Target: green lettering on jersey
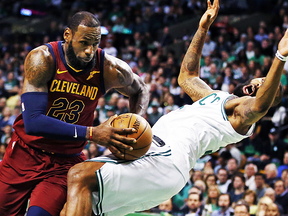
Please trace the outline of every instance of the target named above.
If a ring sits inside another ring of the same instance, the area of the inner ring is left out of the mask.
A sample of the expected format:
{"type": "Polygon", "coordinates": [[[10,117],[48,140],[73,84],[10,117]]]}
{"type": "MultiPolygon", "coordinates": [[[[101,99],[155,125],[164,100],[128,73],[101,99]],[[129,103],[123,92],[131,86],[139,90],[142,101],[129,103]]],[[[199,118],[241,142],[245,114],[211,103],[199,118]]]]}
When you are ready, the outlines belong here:
{"type": "Polygon", "coordinates": [[[218,98],[216,93],[213,93],[209,95],[200,100],[199,103],[201,105],[205,105],[204,101],[210,97],[214,97],[214,99],[209,103],[212,103],[216,101],[219,101],[220,99],[220,98],[219,96],[218,98]]]}

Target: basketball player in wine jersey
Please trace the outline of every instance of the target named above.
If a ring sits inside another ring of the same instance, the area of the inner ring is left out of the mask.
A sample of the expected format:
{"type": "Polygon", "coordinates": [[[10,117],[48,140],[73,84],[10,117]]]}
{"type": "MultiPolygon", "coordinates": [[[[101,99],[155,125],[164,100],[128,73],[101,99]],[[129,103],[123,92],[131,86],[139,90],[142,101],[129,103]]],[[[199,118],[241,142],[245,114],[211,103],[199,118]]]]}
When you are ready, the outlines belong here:
{"type": "Polygon", "coordinates": [[[264,116],[272,105],[276,105],[281,99],[280,77],[288,54],[288,29],[279,43],[277,53],[269,72],[265,78],[254,80],[248,84],[241,87],[239,96],[229,94],[225,92],[212,90],[206,83],[199,78],[200,60],[204,41],[210,26],[216,18],[219,8],[219,0],[214,0],[213,4],[208,0],[208,8],[200,20],[198,29],[186,53],[181,66],[178,82],[183,89],[195,102],[191,105],[186,105],[160,118],[152,128],[153,140],[150,148],[144,156],[132,162],[125,162],[116,159],[111,156],[94,158],[89,161],[75,165],[68,173],[68,193],[67,202],[60,215],[72,216],[81,215],[90,216],[92,209],[95,215],[115,216],[124,215],[131,212],[145,210],[158,205],[178,193],[185,185],[189,178],[189,172],[201,156],[217,151],[221,147],[238,142],[251,135],[256,122],[264,116]]]}
{"type": "Polygon", "coordinates": [[[66,201],[67,173],[70,167],[86,159],[81,152],[88,140],[109,147],[116,155],[120,153],[119,148],[131,149],[135,140],[121,135],[132,134],[134,129],[116,129],[111,127],[110,122],[116,117],[111,117],[108,121],[96,127],[92,127],[94,115],[98,99],[109,90],[113,88],[124,95],[129,97],[130,103],[130,112],[142,115],[146,112],[149,97],[148,90],[143,82],[124,61],[104,53],[98,46],[101,38],[100,23],[94,15],[88,12],[78,12],[72,18],[64,33],[64,41],[52,42],[36,48],[29,53],[25,61],[25,77],[23,91],[21,98],[22,114],[18,116],[14,124],[14,131],[3,160],[0,164],[0,215],[25,215],[28,199],[30,199],[27,216],[58,216],[66,201]]]}

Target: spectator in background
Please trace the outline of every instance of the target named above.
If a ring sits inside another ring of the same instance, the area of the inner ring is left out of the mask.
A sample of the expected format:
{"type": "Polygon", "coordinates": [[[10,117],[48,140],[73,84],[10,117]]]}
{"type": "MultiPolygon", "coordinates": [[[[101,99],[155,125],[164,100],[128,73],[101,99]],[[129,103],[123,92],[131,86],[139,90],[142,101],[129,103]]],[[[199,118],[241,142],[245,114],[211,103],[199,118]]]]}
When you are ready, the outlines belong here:
{"type": "Polygon", "coordinates": [[[179,108],[179,106],[174,103],[174,98],[172,94],[169,94],[167,97],[167,99],[166,104],[164,101],[164,105],[165,103],[166,105],[163,109],[163,113],[167,113],[166,114],[170,111],[167,112],[167,108],[168,109],[171,111],[175,110],[179,108]]]}
{"type": "Polygon", "coordinates": [[[257,167],[257,166],[252,163],[245,165],[245,174],[244,172],[245,180],[245,185],[251,190],[256,190],[255,176],[255,172],[256,174],[258,170],[257,167]]]}
{"type": "Polygon", "coordinates": [[[265,56],[273,56],[273,48],[271,44],[269,43],[269,39],[263,39],[261,43],[261,53],[265,56]]]}
{"type": "Polygon", "coordinates": [[[280,137],[280,134],[279,129],[275,128],[271,128],[268,135],[269,139],[261,145],[259,150],[262,156],[260,157],[261,161],[264,161],[265,160],[269,162],[275,163],[279,166],[284,157],[284,153],[286,148],[286,144],[284,142],[280,137]]]}
{"type": "Polygon", "coordinates": [[[99,115],[99,119],[100,123],[102,123],[107,120],[107,109],[105,99],[106,98],[102,97],[100,99],[99,97],[97,108],[96,108],[98,111],[99,115]]]}
{"type": "Polygon", "coordinates": [[[16,118],[16,116],[12,115],[12,113],[11,109],[7,106],[5,107],[4,107],[1,118],[0,119],[0,129],[4,128],[6,125],[10,125],[12,126],[16,118]]]}
{"type": "Polygon", "coordinates": [[[119,98],[117,102],[117,105],[115,113],[118,115],[120,115],[124,113],[128,113],[129,112],[129,108],[128,107],[129,101],[127,99],[123,98],[119,98]]]}
{"type": "Polygon", "coordinates": [[[163,35],[161,41],[160,39],[160,43],[161,47],[165,47],[165,46],[173,43],[173,38],[169,33],[169,27],[167,26],[163,28],[163,35]]]}
{"type": "Polygon", "coordinates": [[[254,76],[250,75],[249,70],[247,65],[243,65],[241,68],[241,70],[242,76],[236,81],[239,83],[245,83],[249,81],[249,80],[254,76]]]}
{"type": "Polygon", "coordinates": [[[218,198],[221,193],[217,185],[210,185],[209,188],[207,184],[208,190],[208,194],[206,204],[204,206],[203,215],[207,216],[211,216],[212,212],[218,210],[219,210],[219,208],[217,202],[218,198]]]}
{"type": "Polygon", "coordinates": [[[203,207],[201,208],[202,195],[196,192],[191,192],[188,196],[188,197],[185,201],[186,205],[181,209],[180,209],[184,216],[194,215],[195,216],[200,216],[202,215],[203,207]]]}
{"type": "Polygon", "coordinates": [[[9,97],[9,93],[8,92],[5,88],[5,84],[4,86],[5,81],[1,78],[0,81],[0,98],[5,97],[3,98],[8,98],[9,97]]]}
{"type": "Polygon", "coordinates": [[[257,195],[255,191],[249,189],[244,192],[243,198],[249,205],[249,214],[251,215],[255,215],[257,210],[257,195]]]}
{"type": "Polygon", "coordinates": [[[283,207],[276,201],[276,194],[274,189],[270,187],[266,189],[264,197],[265,196],[266,196],[270,198],[273,202],[274,203],[276,204],[281,215],[284,213],[283,207]]]}
{"type": "Polygon", "coordinates": [[[286,150],[284,154],[283,160],[283,164],[279,166],[277,170],[278,174],[278,175],[276,176],[280,178],[283,170],[288,169],[288,150],[286,150]]]}
{"type": "Polygon", "coordinates": [[[265,33],[265,29],[263,27],[259,27],[258,34],[255,35],[255,40],[259,42],[260,44],[264,39],[268,39],[268,35],[265,33]]]}
{"type": "Polygon", "coordinates": [[[217,183],[218,187],[222,194],[223,193],[227,193],[228,187],[231,182],[231,179],[228,179],[228,174],[227,170],[223,167],[219,169],[218,168],[217,177],[218,179],[216,183],[217,183]]]}
{"type": "Polygon", "coordinates": [[[243,174],[241,173],[236,173],[232,178],[232,189],[228,192],[230,196],[231,200],[231,202],[235,204],[238,200],[242,199],[243,195],[244,195],[245,187],[245,178],[243,174]]]}
{"type": "Polygon", "coordinates": [[[227,66],[226,68],[225,66],[224,73],[223,83],[221,89],[223,91],[228,92],[229,88],[229,85],[232,81],[233,83],[233,76],[231,67],[227,66]]]}
{"type": "Polygon", "coordinates": [[[266,196],[265,196],[261,198],[258,203],[257,206],[256,216],[265,216],[265,213],[269,205],[273,203],[273,201],[271,200],[272,199],[266,196]]]}
{"type": "Polygon", "coordinates": [[[150,123],[151,127],[155,124],[158,119],[163,115],[162,108],[161,111],[158,110],[160,105],[158,101],[157,100],[153,100],[150,105],[151,109],[152,109],[148,116],[148,122],[150,123]]]}
{"type": "MultiPolygon", "coordinates": [[[[231,179],[233,175],[237,173],[239,168],[238,163],[236,159],[232,157],[233,158],[230,158],[227,162],[227,164],[228,178],[231,179]]],[[[245,180],[244,181],[245,183],[245,180]]]]}
{"type": "Polygon", "coordinates": [[[266,190],[265,181],[266,176],[263,174],[259,172],[258,171],[255,175],[255,179],[256,191],[255,189],[257,196],[257,201],[264,196],[266,190]]]}
{"type": "Polygon", "coordinates": [[[212,61],[210,56],[208,55],[209,56],[205,56],[204,61],[204,65],[201,67],[200,72],[200,77],[204,79],[204,78],[208,78],[210,77],[210,73],[212,61]]]}
{"type": "Polygon", "coordinates": [[[6,151],[7,145],[8,144],[0,143],[0,162],[1,162],[3,158],[6,151]]]}
{"type": "Polygon", "coordinates": [[[284,181],[282,180],[277,180],[276,182],[275,180],[274,186],[276,197],[275,201],[283,207],[284,213],[285,214],[287,214],[288,212],[288,190],[285,189],[284,181]]]}
{"type": "Polygon", "coordinates": [[[217,75],[218,77],[219,73],[217,69],[217,67],[215,63],[212,63],[210,66],[210,76],[208,77],[209,83],[212,89],[213,87],[216,83],[217,75]]]}
{"type": "Polygon", "coordinates": [[[96,143],[92,141],[90,141],[89,148],[88,147],[89,154],[89,158],[93,158],[98,156],[98,147],[96,143]]]}
{"type": "Polygon", "coordinates": [[[265,172],[266,178],[265,183],[269,185],[270,187],[274,187],[275,182],[280,179],[277,176],[278,172],[277,174],[277,168],[275,164],[273,163],[271,163],[266,165],[264,170],[265,172]]]}
{"type": "Polygon", "coordinates": [[[19,81],[15,78],[14,72],[9,72],[7,76],[7,81],[5,81],[4,86],[7,91],[8,91],[9,95],[9,96],[13,95],[18,92],[19,85],[19,81]]]}
{"type": "Polygon", "coordinates": [[[255,55],[254,48],[254,43],[252,41],[248,41],[246,49],[246,55],[248,60],[252,59],[255,55]]]}
{"type": "Polygon", "coordinates": [[[12,134],[12,125],[7,125],[2,129],[4,133],[1,137],[1,143],[7,143],[7,139],[11,138],[12,134]]]}
{"type": "Polygon", "coordinates": [[[117,57],[117,53],[118,53],[117,49],[112,45],[113,41],[112,39],[107,39],[105,45],[105,47],[103,49],[106,53],[111,55],[115,57],[117,57]]]}
{"type": "Polygon", "coordinates": [[[202,56],[206,57],[207,56],[214,56],[215,51],[216,47],[216,43],[213,41],[212,41],[210,36],[210,32],[208,32],[208,34],[206,36],[205,41],[202,52],[202,56]]]}
{"type": "Polygon", "coordinates": [[[265,215],[266,216],[279,216],[281,215],[277,205],[274,203],[270,203],[272,204],[268,205],[265,215]]]}
{"type": "Polygon", "coordinates": [[[240,200],[240,201],[236,203],[234,210],[234,215],[237,216],[250,216],[250,212],[249,214],[250,210],[249,205],[245,200],[240,200]]]}
{"type": "Polygon", "coordinates": [[[234,209],[231,206],[231,202],[229,194],[225,193],[223,193],[218,196],[218,205],[220,209],[218,210],[213,211],[211,216],[229,216],[233,214],[234,213],[234,209]]]}

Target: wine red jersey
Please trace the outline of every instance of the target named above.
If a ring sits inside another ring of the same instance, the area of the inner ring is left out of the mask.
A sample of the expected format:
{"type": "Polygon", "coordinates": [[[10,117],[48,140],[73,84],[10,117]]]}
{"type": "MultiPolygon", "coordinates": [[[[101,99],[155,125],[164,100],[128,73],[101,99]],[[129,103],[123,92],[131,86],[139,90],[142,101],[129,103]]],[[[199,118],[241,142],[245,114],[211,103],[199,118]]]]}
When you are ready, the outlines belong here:
{"type": "MultiPolygon", "coordinates": [[[[46,115],[68,123],[86,126],[91,126],[94,118],[94,111],[96,108],[98,100],[105,92],[103,73],[104,51],[99,48],[96,52],[95,59],[95,65],[92,70],[87,70],[75,71],[67,64],[62,46],[62,41],[50,42],[47,46],[54,59],[55,65],[55,70],[54,75],[48,86],[48,103],[46,113],[46,115]]],[[[25,133],[25,130],[22,115],[19,115],[15,121],[13,127],[18,136],[29,146],[50,152],[65,154],[75,154],[81,152],[87,141],[70,141],[51,139],[39,136],[32,136],[25,133]]]]}

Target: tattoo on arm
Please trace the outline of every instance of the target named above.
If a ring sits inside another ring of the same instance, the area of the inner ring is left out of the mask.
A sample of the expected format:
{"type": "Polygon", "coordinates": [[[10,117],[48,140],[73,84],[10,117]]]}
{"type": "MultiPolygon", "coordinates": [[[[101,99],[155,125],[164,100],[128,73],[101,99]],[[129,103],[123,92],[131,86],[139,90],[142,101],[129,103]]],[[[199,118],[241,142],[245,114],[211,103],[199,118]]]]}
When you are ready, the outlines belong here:
{"type": "Polygon", "coordinates": [[[207,96],[207,94],[212,92],[211,88],[205,83],[201,80],[199,79],[195,79],[195,77],[193,77],[191,78],[185,79],[181,86],[186,93],[191,97],[193,101],[196,101],[206,96],[207,96]],[[208,91],[205,91],[206,90],[208,91]]]}
{"type": "Polygon", "coordinates": [[[183,73],[187,71],[185,70],[188,70],[188,73],[192,75],[194,74],[198,76],[200,57],[201,59],[203,44],[204,46],[205,39],[207,32],[202,29],[198,29],[195,35],[194,36],[192,41],[186,53],[182,64],[184,68],[185,69],[180,71],[183,73]]]}
{"type": "Polygon", "coordinates": [[[30,53],[26,59],[25,64],[25,78],[26,82],[24,82],[24,92],[29,91],[47,91],[47,84],[53,74],[52,71],[54,67],[54,64],[49,63],[48,57],[43,54],[43,51],[40,50],[30,53]]]}

